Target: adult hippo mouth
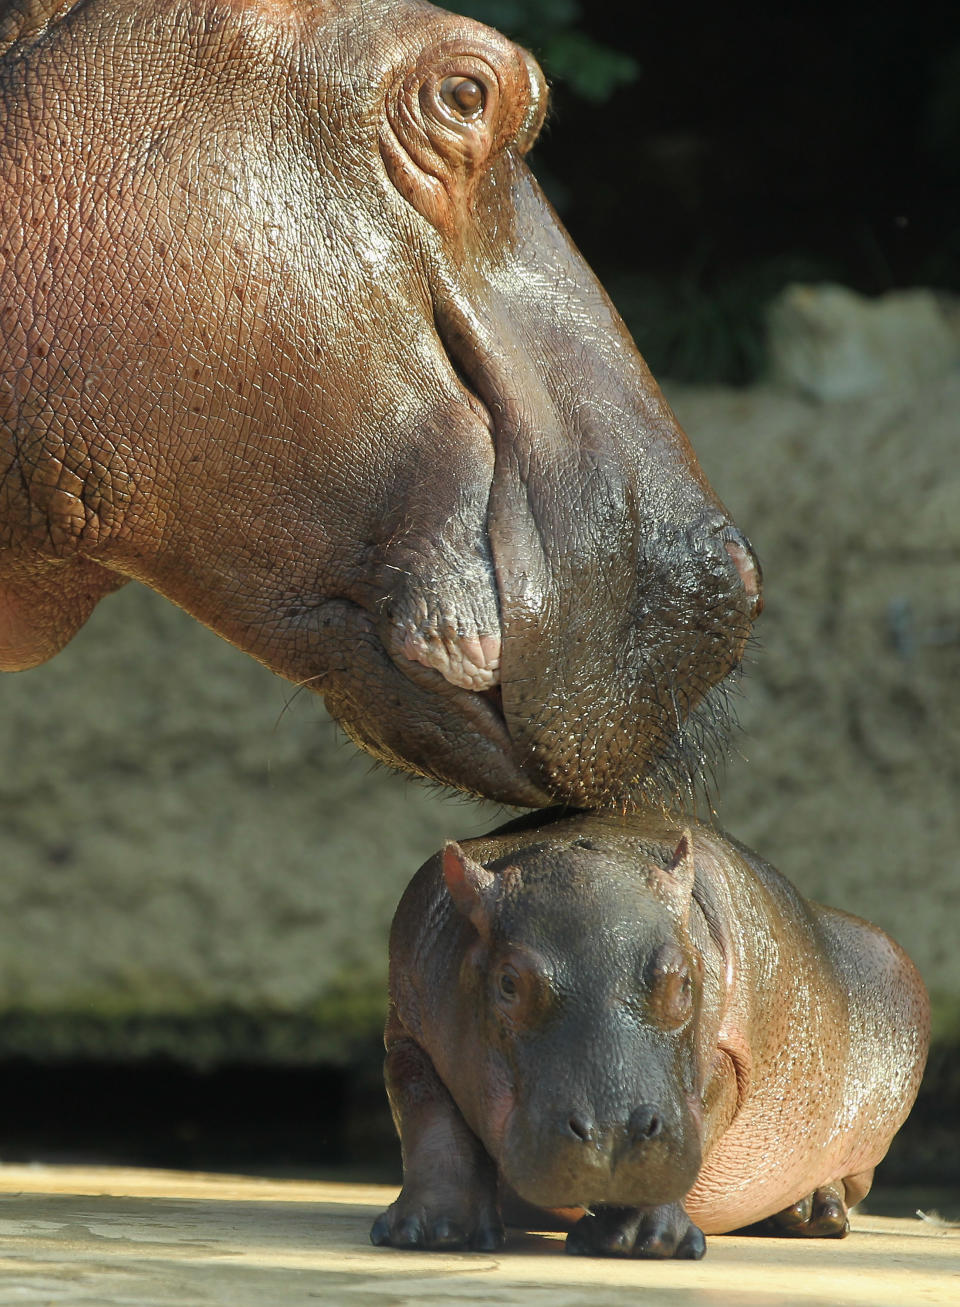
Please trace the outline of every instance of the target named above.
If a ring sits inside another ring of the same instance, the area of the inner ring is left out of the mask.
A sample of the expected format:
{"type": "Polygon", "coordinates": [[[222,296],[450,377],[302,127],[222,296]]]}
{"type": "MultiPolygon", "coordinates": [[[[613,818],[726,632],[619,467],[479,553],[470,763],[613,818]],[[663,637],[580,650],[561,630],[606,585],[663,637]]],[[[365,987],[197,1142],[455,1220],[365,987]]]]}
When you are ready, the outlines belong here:
{"type": "Polygon", "coordinates": [[[759,572],[748,545],[730,522],[614,309],[560,225],[524,162],[545,114],[546,86],[532,58],[494,31],[416,0],[100,0],[0,3],[0,206],[18,247],[0,271],[0,667],[24,668],[51,656],[74,634],[103,594],[136,577],[283,676],[319,692],[348,733],[381,760],[510,804],[628,805],[655,792],[657,774],[686,774],[701,750],[687,724],[712,687],[738,664],[760,601],[759,572]],[[43,86],[73,108],[45,126],[43,86]]]}
{"type": "MultiPolygon", "coordinates": [[[[473,280],[443,268],[434,283],[433,313],[437,334],[464,393],[459,429],[481,432],[493,453],[488,475],[469,496],[459,481],[456,502],[437,518],[422,495],[395,494],[403,524],[382,549],[381,601],[357,610],[346,648],[363,648],[369,684],[404,676],[384,714],[362,711],[355,656],[322,685],[329,707],[357,742],[390,763],[514,804],[540,805],[558,800],[580,806],[623,806],[688,790],[703,761],[704,740],[689,729],[690,715],[739,660],[762,601],[759,568],[749,546],[703,479],[690,447],[614,310],[565,236],[528,173],[515,170],[514,214],[526,211],[539,259],[545,259],[546,232],[555,238],[551,277],[566,279],[559,294],[529,300],[530,270],[522,267],[498,278],[508,291],[495,292],[493,277],[473,280]],[[590,293],[591,339],[584,330],[584,286],[590,293]]],[[[445,495],[425,468],[414,478],[434,510],[445,495]]]]}
{"type": "MultiPolygon", "coordinates": [[[[759,569],[747,542],[696,475],[669,499],[662,491],[678,455],[687,474],[697,467],[648,373],[640,395],[654,412],[625,419],[620,440],[561,426],[541,388],[539,412],[554,419],[551,451],[542,424],[533,433],[522,417],[526,377],[512,387],[526,354],[502,355],[498,369],[491,348],[478,367],[471,339],[447,330],[442,334],[459,371],[475,384],[469,410],[487,427],[496,453],[486,506],[444,514],[445,531],[429,537],[409,527],[390,541],[380,604],[338,609],[344,659],[335,673],[329,664],[321,686],[331,710],[357,742],[385,761],[505,802],[538,806],[558,800],[580,806],[625,806],[686,791],[704,761],[704,742],[688,723],[715,683],[737,665],[761,602],[759,569]],[[380,712],[368,710],[387,682],[395,687],[380,712]]],[[[578,415],[589,424],[590,405],[583,401],[578,415]]]]}

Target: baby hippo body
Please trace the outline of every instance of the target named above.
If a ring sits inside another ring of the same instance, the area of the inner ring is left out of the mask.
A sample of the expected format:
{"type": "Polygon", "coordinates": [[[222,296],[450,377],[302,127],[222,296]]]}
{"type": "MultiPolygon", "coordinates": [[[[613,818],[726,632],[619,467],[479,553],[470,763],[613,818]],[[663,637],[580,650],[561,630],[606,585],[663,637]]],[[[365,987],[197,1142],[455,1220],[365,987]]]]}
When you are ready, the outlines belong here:
{"type": "Polygon", "coordinates": [[[730,1231],[770,1218],[774,1227],[794,1234],[839,1235],[847,1229],[847,1208],[868,1192],[873,1172],[915,1098],[928,1047],[927,995],[913,963],[883,931],[852,916],[805,901],[783,877],[749,850],[707,827],[674,824],[660,815],[583,814],[544,823],[518,821],[487,837],[448,846],[417,872],[398,908],[391,935],[390,1008],[385,1038],[387,1087],[403,1150],[404,1189],[373,1227],[373,1241],[397,1246],[494,1248],[503,1241],[501,1201],[522,1201],[574,1221],[566,1246],[574,1252],[658,1257],[703,1255],[705,1233],[730,1231]]]}

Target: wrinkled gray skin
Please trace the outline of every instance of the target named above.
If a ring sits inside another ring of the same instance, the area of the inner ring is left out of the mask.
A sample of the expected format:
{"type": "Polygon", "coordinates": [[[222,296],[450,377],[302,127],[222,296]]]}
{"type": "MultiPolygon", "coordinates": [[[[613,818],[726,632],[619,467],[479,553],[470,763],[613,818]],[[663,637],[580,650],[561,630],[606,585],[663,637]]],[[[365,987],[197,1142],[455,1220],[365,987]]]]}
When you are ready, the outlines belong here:
{"type": "Polygon", "coordinates": [[[0,0],[0,669],[28,668],[58,652],[104,595],[133,577],[158,590],[279,674],[320,693],[348,733],[380,759],[489,797],[536,807],[556,797],[586,805],[627,804],[651,787],[658,768],[681,779],[700,762],[702,730],[684,725],[740,658],[760,602],[760,574],[617,315],[545,201],[524,161],[545,114],[547,91],[533,58],[487,27],[411,0],[0,0]]]}
{"type": "Polygon", "coordinates": [[[923,984],[909,959],[879,927],[802,899],[788,882],[752,852],[706,827],[679,825],[647,812],[625,819],[613,814],[579,814],[538,828],[542,814],[438,854],[421,868],[401,900],[392,929],[386,1082],[403,1150],[404,1190],[373,1227],[372,1240],[400,1247],[497,1247],[503,1239],[500,1199],[534,1205],[512,1219],[539,1229],[559,1214],[572,1224],[566,1247],[576,1253],[648,1257],[699,1257],[705,1235],[764,1223],[773,1232],[812,1236],[845,1234],[848,1207],[860,1199],[916,1095],[927,1051],[930,1012],[923,984]]]}

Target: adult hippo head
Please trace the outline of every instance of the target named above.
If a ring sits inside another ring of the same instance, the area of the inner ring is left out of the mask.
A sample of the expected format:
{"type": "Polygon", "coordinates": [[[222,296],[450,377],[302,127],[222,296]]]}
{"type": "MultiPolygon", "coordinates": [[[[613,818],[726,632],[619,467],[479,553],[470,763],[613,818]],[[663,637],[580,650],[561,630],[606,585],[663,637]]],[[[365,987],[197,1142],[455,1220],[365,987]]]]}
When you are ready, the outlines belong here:
{"type": "Polygon", "coordinates": [[[283,676],[319,691],[348,734],[379,758],[462,788],[514,803],[629,804],[661,762],[678,756],[686,717],[740,658],[760,596],[757,564],[716,497],[612,306],[562,229],[523,161],[544,116],[547,90],[532,57],[492,30],[415,0],[7,0],[0,13],[0,167],[0,666],[22,669],[48,658],[69,640],[102,595],[135,577],[283,676]]]}

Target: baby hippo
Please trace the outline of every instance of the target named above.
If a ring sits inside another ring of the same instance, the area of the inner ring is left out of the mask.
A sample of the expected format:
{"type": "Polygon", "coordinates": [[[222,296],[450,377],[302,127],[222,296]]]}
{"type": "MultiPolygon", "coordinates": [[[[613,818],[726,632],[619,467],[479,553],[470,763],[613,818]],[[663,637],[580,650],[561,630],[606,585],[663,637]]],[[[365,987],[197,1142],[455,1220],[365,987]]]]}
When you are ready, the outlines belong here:
{"type": "Polygon", "coordinates": [[[924,986],[908,957],[883,931],[852,916],[805,901],[779,873],[743,846],[702,825],[678,826],[661,816],[590,813],[543,823],[543,814],[521,819],[484,838],[449,845],[420,869],[403,896],[392,927],[386,1082],[403,1152],[403,1192],[372,1228],[373,1243],[402,1247],[494,1249],[504,1241],[500,1203],[525,1202],[531,1229],[566,1220],[568,1252],[644,1257],[702,1257],[705,1235],[760,1223],[789,1234],[839,1236],[915,1098],[926,1056],[930,1012],[924,986]]]}

